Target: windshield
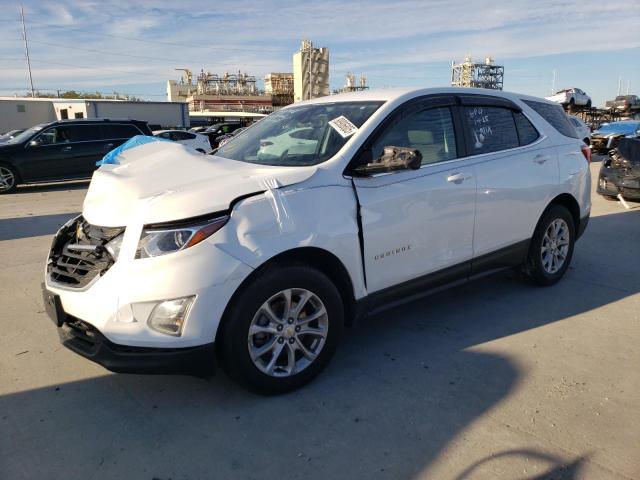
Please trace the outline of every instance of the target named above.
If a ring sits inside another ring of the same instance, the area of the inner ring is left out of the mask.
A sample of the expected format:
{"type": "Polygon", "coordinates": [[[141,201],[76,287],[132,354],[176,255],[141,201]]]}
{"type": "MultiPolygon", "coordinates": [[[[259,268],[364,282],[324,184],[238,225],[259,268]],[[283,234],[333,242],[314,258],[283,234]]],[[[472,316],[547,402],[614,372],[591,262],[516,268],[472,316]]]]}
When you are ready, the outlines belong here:
{"type": "Polygon", "coordinates": [[[599,133],[611,133],[632,134],[636,132],[640,127],[640,122],[614,122],[608,124],[602,125],[598,130],[599,133]]]}
{"type": "Polygon", "coordinates": [[[384,102],[338,102],[295,106],[272,113],[245,131],[239,134],[216,151],[215,155],[234,160],[265,165],[284,166],[300,166],[315,165],[330,159],[384,102]]]}
{"type": "Polygon", "coordinates": [[[25,141],[35,134],[43,129],[47,124],[41,124],[30,128],[24,131],[20,134],[6,141],[6,143],[21,143],[25,141]]]}

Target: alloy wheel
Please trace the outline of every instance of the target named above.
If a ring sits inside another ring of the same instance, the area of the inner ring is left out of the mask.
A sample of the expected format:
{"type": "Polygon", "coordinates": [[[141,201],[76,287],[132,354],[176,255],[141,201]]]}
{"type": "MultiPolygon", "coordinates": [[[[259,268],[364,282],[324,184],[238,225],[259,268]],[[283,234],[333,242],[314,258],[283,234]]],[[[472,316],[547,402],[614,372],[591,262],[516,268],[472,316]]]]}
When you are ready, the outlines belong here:
{"type": "Polygon", "coordinates": [[[310,291],[302,288],[292,288],[278,292],[265,301],[255,314],[250,325],[247,338],[250,357],[253,363],[261,372],[274,377],[288,377],[296,374],[305,369],[315,361],[325,345],[329,327],[327,311],[319,297],[310,291]]]}
{"type": "Polygon", "coordinates": [[[545,271],[549,274],[555,274],[562,268],[566,260],[569,251],[570,231],[566,221],[560,218],[556,218],[548,226],[543,237],[541,249],[541,255],[542,265],[545,271]]]}
{"type": "Polygon", "coordinates": [[[6,191],[10,190],[14,187],[15,181],[15,176],[11,170],[5,167],[0,166],[0,191],[6,191]]]}

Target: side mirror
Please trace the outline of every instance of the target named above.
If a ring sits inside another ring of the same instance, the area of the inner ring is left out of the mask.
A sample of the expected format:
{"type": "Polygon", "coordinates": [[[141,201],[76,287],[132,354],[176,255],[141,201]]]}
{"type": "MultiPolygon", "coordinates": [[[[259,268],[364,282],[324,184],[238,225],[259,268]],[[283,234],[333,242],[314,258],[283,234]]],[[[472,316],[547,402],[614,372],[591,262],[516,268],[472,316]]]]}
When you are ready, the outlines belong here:
{"type": "MultiPolygon", "coordinates": [[[[401,170],[416,170],[421,167],[422,159],[422,155],[419,150],[406,147],[385,146],[381,157],[376,160],[362,164],[354,168],[354,173],[358,175],[367,176],[378,173],[383,173],[401,170]]],[[[368,151],[369,158],[371,158],[371,152],[368,151]]]]}
{"type": "Polygon", "coordinates": [[[41,141],[36,139],[29,142],[29,145],[32,146],[39,146],[41,145],[41,141]]]}

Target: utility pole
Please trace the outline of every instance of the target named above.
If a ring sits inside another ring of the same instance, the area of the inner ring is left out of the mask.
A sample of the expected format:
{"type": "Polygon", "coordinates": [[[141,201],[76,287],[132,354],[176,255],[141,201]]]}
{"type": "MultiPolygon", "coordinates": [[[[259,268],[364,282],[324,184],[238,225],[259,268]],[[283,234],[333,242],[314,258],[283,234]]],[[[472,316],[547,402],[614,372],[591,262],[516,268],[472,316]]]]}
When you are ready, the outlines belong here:
{"type": "Polygon", "coordinates": [[[629,79],[627,80],[626,95],[629,95],[630,85],[630,81],[629,79]]]}
{"type": "Polygon", "coordinates": [[[622,78],[623,77],[619,76],[618,89],[617,95],[619,96],[621,93],[622,78]]]}
{"type": "Polygon", "coordinates": [[[29,76],[31,95],[32,99],[35,95],[33,84],[31,68],[27,39],[24,17],[24,13],[22,3],[20,7],[20,11],[22,26],[22,30],[26,56],[27,63],[29,76]]]}
{"type": "Polygon", "coordinates": [[[556,69],[553,69],[552,84],[551,94],[553,95],[554,94],[556,90],[555,91],[556,77],[556,69]]]}

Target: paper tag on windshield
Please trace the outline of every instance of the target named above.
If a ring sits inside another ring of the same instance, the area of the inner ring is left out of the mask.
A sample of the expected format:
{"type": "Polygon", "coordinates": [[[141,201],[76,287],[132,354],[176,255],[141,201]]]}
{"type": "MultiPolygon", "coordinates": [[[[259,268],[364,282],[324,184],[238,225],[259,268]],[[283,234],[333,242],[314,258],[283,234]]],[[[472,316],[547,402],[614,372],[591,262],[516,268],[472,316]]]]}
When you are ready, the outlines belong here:
{"type": "Polygon", "coordinates": [[[344,116],[340,116],[328,122],[328,124],[336,130],[343,138],[347,138],[357,132],[358,128],[348,119],[344,116]]]}

